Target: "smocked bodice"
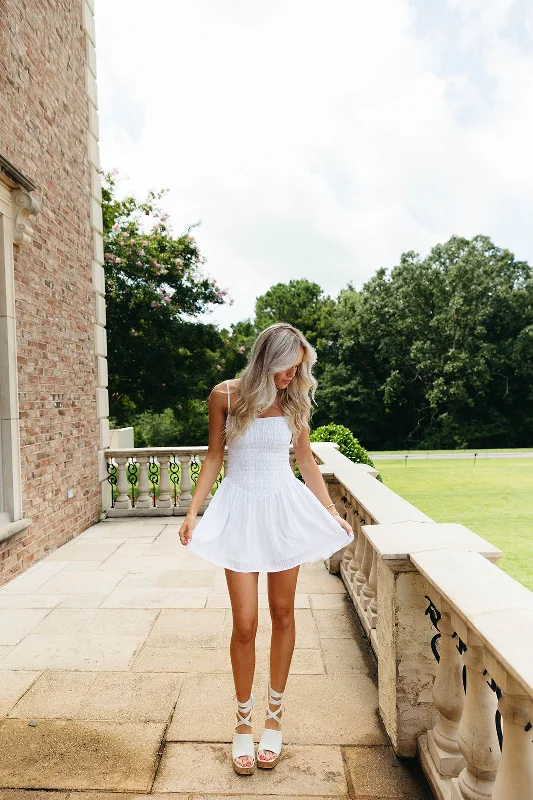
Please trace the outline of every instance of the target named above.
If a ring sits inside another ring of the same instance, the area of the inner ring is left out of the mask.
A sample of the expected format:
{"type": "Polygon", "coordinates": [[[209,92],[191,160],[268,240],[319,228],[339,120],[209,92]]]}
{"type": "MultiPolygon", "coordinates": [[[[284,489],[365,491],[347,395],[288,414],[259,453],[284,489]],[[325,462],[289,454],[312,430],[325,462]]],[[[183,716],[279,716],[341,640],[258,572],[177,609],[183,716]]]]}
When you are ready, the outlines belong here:
{"type": "Polygon", "coordinates": [[[283,483],[295,479],[289,460],[289,451],[292,435],[286,416],[258,417],[250,423],[243,436],[228,445],[227,468],[225,477],[250,493],[257,495],[264,495],[277,491],[283,483]]]}

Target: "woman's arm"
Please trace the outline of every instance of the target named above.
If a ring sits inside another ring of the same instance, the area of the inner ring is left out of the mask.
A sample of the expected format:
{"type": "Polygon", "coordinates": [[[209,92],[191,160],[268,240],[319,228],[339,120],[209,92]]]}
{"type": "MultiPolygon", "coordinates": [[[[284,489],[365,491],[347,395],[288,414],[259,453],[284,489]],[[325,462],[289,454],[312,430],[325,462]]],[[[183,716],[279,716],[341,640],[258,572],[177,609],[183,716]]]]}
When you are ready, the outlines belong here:
{"type": "Polygon", "coordinates": [[[307,486],[320,501],[325,506],[330,506],[327,510],[331,513],[348,534],[352,534],[352,529],[349,523],[341,517],[335,507],[326,487],[325,481],[315,460],[311,449],[308,429],[304,428],[293,443],[294,450],[299,470],[307,486]]]}
{"type": "Polygon", "coordinates": [[[223,462],[225,443],[225,435],[224,428],[226,417],[227,402],[223,384],[218,384],[212,391],[209,398],[208,410],[209,418],[209,435],[208,450],[200,471],[188,510],[179,532],[180,541],[185,545],[191,540],[198,513],[221,470],[223,462]]]}

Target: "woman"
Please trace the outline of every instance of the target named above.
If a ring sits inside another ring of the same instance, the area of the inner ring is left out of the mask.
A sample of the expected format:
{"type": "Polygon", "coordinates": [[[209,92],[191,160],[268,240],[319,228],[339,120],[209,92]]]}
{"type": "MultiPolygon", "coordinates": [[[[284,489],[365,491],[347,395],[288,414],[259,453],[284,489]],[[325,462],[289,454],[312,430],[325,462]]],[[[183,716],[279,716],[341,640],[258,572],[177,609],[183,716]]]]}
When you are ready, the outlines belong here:
{"type": "Polygon", "coordinates": [[[312,372],[317,353],[300,331],[288,323],[277,323],[263,330],[253,344],[250,358],[240,377],[215,386],[209,397],[209,446],[188,511],[178,534],[183,545],[211,562],[224,567],[232,607],[233,623],[230,651],[238,707],[237,720],[232,745],[232,765],[239,774],[252,774],[256,765],[250,719],[254,702],[251,692],[255,666],[255,639],[258,617],[258,572],[267,572],[268,597],[272,623],[268,709],[258,748],[257,767],[272,768],[279,760],[282,741],[280,718],[282,701],[295,643],[294,601],[299,565],[328,557],[353,541],[352,527],[336,511],[309,445],[309,415],[317,384],[312,372]],[[225,443],[228,448],[227,472],[201,519],[197,522],[198,512],[222,468],[225,443]],[[288,460],[291,438],[298,466],[306,484],[296,478],[288,460]]]}

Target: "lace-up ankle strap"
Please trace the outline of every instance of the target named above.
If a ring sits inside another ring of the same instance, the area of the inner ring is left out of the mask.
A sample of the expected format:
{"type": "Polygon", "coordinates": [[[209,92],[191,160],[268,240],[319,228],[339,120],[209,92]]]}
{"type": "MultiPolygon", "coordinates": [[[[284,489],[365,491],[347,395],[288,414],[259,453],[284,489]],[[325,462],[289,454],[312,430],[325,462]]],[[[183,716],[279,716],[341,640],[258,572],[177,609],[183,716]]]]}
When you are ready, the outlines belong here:
{"type": "Polygon", "coordinates": [[[281,724],[281,722],[278,716],[282,709],[283,699],[283,692],[277,692],[269,685],[269,706],[272,705],[280,706],[276,709],[271,711],[270,706],[267,710],[267,714],[266,719],[272,718],[276,721],[281,724]]]}
{"type": "MultiPolygon", "coordinates": [[[[252,727],[250,720],[251,715],[253,707],[255,703],[254,698],[252,693],[249,699],[244,703],[242,703],[237,700],[238,710],[237,715],[239,719],[235,726],[235,728],[243,724],[249,727],[252,727]]],[[[233,699],[237,699],[235,694],[233,699]]]]}

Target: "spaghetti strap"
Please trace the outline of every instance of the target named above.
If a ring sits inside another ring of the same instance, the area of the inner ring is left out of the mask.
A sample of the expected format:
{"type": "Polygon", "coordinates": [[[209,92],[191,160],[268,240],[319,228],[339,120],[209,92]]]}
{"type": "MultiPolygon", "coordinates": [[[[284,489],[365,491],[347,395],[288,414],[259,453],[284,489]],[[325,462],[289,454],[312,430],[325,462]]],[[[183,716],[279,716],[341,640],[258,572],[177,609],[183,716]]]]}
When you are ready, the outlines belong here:
{"type": "Polygon", "coordinates": [[[230,381],[226,380],[227,389],[228,397],[228,413],[229,415],[230,407],[230,395],[229,382],[230,381]]]}

